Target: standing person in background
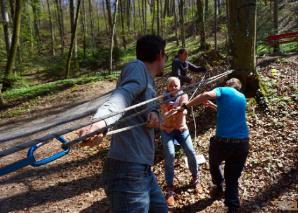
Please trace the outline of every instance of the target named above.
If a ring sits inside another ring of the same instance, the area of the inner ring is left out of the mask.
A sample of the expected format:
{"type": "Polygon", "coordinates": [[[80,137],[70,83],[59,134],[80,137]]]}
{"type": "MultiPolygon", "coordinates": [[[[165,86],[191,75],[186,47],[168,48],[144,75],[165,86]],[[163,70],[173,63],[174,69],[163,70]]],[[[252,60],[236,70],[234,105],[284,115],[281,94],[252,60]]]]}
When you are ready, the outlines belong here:
{"type": "Polygon", "coordinates": [[[220,195],[223,191],[223,183],[225,179],[225,204],[228,208],[228,213],[236,212],[240,205],[238,189],[238,181],[245,164],[249,149],[249,134],[248,127],[246,123],[246,98],[240,91],[241,87],[241,83],[237,78],[232,78],[226,82],[226,87],[218,87],[211,91],[203,93],[197,96],[188,103],[183,105],[180,110],[188,109],[190,107],[202,103],[217,109],[216,128],[216,135],[210,139],[209,156],[210,171],[215,188],[213,190],[213,194],[220,195]],[[220,164],[225,160],[224,177],[223,176],[220,169],[220,164]],[[216,100],[216,105],[212,104],[209,100],[216,100]]]}
{"type": "Polygon", "coordinates": [[[182,85],[185,83],[194,83],[194,78],[189,77],[187,73],[188,73],[188,70],[195,72],[205,72],[207,71],[205,67],[199,66],[197,66],[187,61],[188,54],[186,49],[182,48],[183,49],[179,49],[177,56],[174,59],[172,63],[172,71],[170,75],[173,76],[178,77],[180,80],[182,85]]]}
{"type": "Polygon", "coordinates": [[[186,122],[186,118],[187,110],[171,115],[174,109],[188,102],[188,95],[183,93],[180,89],[181,89],[180,80],[176,77],[169,77],[167,84],[167,89],[165,93],[165,103],[161,105],[162,118],[163,118],[161,125],[161,135],[165,159],[165,179],[167,184],[166,193],[166,198],[168,206],[174,206],[175,203],[174,198],[174,187],[173,183],[174,177],[174,171],[175,149],[174,141],[176,140],[182,147],[187,157],[189,166],[192,176],[190,184],[197,192],[201,192],[198,176],[198,163],[196,158],[196,154],[188,128],[186,122]]]}
{"type": "MultiPolygon", "coordinates": [[[[112,213],[145,213],[149,212],[160,213],[168,213],[168,208],[165,199],[159,186],[156,177],[150,169],[154,162],[154,127],[159,127],[159,116],[156,110],[157,106],[152,102],[142,107],[100,121],[84,128],[80,130],[80,135],[82,136],[103,128],[114,123],[124,116],[128,116],[146,108],[148,112],[140,116],[133,117],[117,126],[120,128],[139,124],[147,121],[147,126],[141,126],[113,135],[112,138],[107,160],[105,163],[102,175],[102,180],[104,188],[109,200],[112,213]]],[[[97,111],[93,118],[97,119],[115,112],[119,112],[128,107],[153,98],[156,96],[155,85],[153,80],[154,76],[159,76],[163,74],[163,69],[166,61],[165,48],[166,43],[161,37],[152,35],[147,35],[138,39],[136,47],[136,53],[137,59],[124,67],[118,80],[116,89],[111,96],[97,111]]],[[[101,142],[104,134],[100,134],[94,137],[101,142]]]]}

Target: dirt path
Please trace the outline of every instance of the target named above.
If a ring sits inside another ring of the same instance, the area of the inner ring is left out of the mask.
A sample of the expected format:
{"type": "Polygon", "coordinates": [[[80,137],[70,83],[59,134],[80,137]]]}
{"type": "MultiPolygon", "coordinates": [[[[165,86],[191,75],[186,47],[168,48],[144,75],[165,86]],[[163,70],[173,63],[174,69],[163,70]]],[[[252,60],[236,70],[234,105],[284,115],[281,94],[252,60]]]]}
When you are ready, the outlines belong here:
{"type": "MultiPolygon", "coordinates": [[[[278,96],[273,96],[269,99],[271,112],[267,115],[250,103],[248,109],[248,121],[251,135],[250,152],[245,170],[239,182],[242,205],[241,212],[277,212],[283,208],[285,203],[288,209],[294,206],[298,199],[297,191],[298,171],[297,172],[298,163],[297,159],[298,147],[297,143],[298,133],[297,121],[298,117],[297,101],[294,97],[295,91],[295,77],[289,77],[291,73],[297,71],[297,55],[286,59],[270,61],[266,66],[260,68],[260,72],[266,81],[275,83],[266,86],[278,96]],[[273,69],[278,70],[278,75],[273,74],[273,69]]],[[[102,163],[106,156],[108,148],[108,140],[106,140],[100,146],[91,148],[74,147],[68,155],[50,164],[37,168],[28,167],[0,178],[1,193],[0,198],[0,212],[109,212],[109,206],[104,192],[99,183],[102,167],[102,163]]],[[[185,164],[182,152],[178,150],[175,165],[176,205],[172,212],[224,212],[225,208],[222,200],[214,200],[210,198],[209,191],[211,180],[208,169],[208,163],[200,166],[200,180],[204,190],[203,194],[196,194],[188,185],[191,175],[185,164]]],[[[42,98],[36,113],[44,107],[54,111],[56,105],[60,105],[61,99],[64,103],[72,105],[74,101],[90,99],[113,88],[116,82],[97,82],[64,91],[55,96],[42,98]]],[[[209,137],[214,134],[214,123],[215,113],[198,108],[202,112],[197,119],[198,136],[195,144],[196,150],[208,160],[209,137]]],[[[163,160],[159,137],[156,141],[157,147],[156,162],[153,169],[162,188],[165,186],[163,160]]],[[[45,147],[37,153],[38,156],[56,150],[59,146],[54,143],[50,146],[45,147]]],[[[5,163],[18,159],[27,153],[21,152],[16,156],[11,156],[5,163]]],[[[29,115],[25,115],[17,119],[7,119],[13,122],[24,122],[29,115]]],[[[52,111],[45,110],[45,114],[52,111]]],[[[4,164],[1,160],[0,166],[4,164]]]]}

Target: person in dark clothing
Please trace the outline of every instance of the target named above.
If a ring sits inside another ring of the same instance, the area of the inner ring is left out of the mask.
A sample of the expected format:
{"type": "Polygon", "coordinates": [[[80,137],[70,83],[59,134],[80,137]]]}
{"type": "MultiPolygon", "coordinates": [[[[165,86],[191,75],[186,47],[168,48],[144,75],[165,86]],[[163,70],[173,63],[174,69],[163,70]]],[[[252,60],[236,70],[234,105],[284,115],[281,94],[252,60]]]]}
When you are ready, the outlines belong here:
{"type": "Polygon", "coordinates": [[[187,58],[188,54],[186,49],[182,48],[183,49],[179,49],[178,54],[174,59],[172,65],[172,71],[170,75],[173,76],[178,77],[180,80],[182,86],[185,83],[193,83],[194,81],[194,79],[187,75],[188,70],[195,72],[205,72],[207,71],[205,67],[199,66],[197,66],[187,61],[187,58]]]}
{"type": "Polygon", "coordinates": [[[218,87],[211,91],[202,93],[183,106],[181,110],[183,110],[195,105],[202,103],[217,110],[216,127],[216,135],[210,139],[209,156],[210,171],[212,179],[212,181],[216,186],[213,191],[218,195],[223,192],[223,183],[225,179],[225,205],[229,208],[228,213],[236,212],[240,205],[238,190],[238,180],[241,174],[245,164],[249,149],[249,132],[246,120],[246,97],[239,91],[241,88],[241,83],[237,78],[232,78],[226,82],[226,87],[218,87]],[[225,160],[224,177],[222,174],[220,168],[220,164],[225,160]],[[216,100],[216,105],[209,101],[211,99],[216,100]]]}

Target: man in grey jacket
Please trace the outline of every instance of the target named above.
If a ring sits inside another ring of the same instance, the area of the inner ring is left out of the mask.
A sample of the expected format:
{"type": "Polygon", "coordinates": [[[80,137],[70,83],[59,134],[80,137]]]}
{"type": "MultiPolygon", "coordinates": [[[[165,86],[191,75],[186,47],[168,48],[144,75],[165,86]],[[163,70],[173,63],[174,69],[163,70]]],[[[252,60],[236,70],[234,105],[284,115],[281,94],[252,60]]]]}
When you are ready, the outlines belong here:
{"type": "MultiPolygon", "coordinates": [[[[141,126],[112,136],[108,157],[103,170],[102,179],[104,187],[110,202],[112,212],[131,213],[153,212],[164,213],[169,212],[163,195],[158,185],[156,177],[151,170],[154,160],[154,127],[157,127],[159,123],[159,117],[154,103],[150,103],[140,108],[105,119],[84,128],[80,132],[81,136],[103,128],[118,121],[121,117],[133,114],[143,109],[148,109],[147,113],[139,116],[133,117],[117,126],[119,128],[142,123],[147,121],[147,126],[141,126]]],[[[130,63],[124,67],[118,80],[116,89],[108,100],[99,108],[94,116],[97,119],[112,113],[120,111],[130,106],[150,99],[156,97],[155,85],[153,80],[154,76],[158,76],[163,74],[163,68],[165,64],[166,57],[165,52],[165,41],[158,36],[151,35],[147,35],[138,39],[136,47],[137,60],[130,63]]],[[[101,141],[104,135],[100,134],[95,137],[101,141]]]]}

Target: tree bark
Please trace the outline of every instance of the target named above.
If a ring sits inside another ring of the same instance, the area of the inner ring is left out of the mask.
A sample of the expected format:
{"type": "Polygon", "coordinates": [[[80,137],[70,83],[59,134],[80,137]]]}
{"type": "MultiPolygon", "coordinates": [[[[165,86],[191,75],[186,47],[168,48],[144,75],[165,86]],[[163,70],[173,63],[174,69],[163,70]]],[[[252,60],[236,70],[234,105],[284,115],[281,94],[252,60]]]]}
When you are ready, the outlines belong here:
{"type": "Polygon", "coordinates": [[[9,53],[11,46],[11,35],[9,29],[9,16],[7,10],[6,4],[6,0],[1,0],[1,14],[3,22],[4,39],[5,41],[6,49],[7,59],[9,54],[9,53]]]}
{"type": "Polygon", "coordinates": [[[62,56],[64,53],[64,45],[65,47],[64,38],[64,21],[62,5],[62,0],[55,0],[56,4],[57,12],[57,16],[59,28],[60,37],[61,53],[62,56]]]}
{"type": "Polygon", "coordinates": [[[122,41],[124,49],[126,49],[126,42],[127,44],[125,34],[124,17],[124,14],[123,16],[124,11],[123,2],[120,0],[119,4],[120,8],[120,13],[121,23],[121,27],[122,31],[121,33],[122,41]]]}
{"type": "MultiPolygon", "coordinates": [[[[273,5],[274,3],[273,8],[273,30],[275,35],[278,34],[278,2],[279,2],[278,0],[274,0],[273,5]]],[[[280,52],[279,44],[277,43],[274,45],[273,52],[276,54],[280,52]]]]}
{"type": "Polygon", "coordinates": [[[174,19],[175,29],[176,44],[178,46],[179,46],[179,42],[178,27],[178,20],[177,16],[175,0],[173,0],[173,6],[172,4],[173,8],[174,19]]]}
{"type": "Polygon", "coordinates": [[[205,28],[204,11],[204,0],[197,0],[197,5],[198,21],[198,26],[200,34],[200,49],[205,50],[206,50],[207,45],[206,45],[205,28]]]}
{"type": "Polygon", "coordinates": [[[181,38],[182,43],[182,47],[185,48],[185,34],[184,19],[184,0],[179,0],[179,10],[180,22],[181,38]]]}
{"type": "Polygon", "coordinates": [[[160,35],[160,0],[156,0],[157,5],[156,10],[157,15],[156,18],[157,33],[157,35],[160,35]]]}
{"type": "MultiPolygon", "coordinates": [[[[81,0],[78,0],[76,11],[76,15],[75,17],[74,24],[71,34],[71,42],[70,47],[68,53],[67,61],[66,66],[66,70],[65,77],[66,79],[69,78],[70,74],[70,64],[73,51],[75,38],[76,36],[76,30],[78,21],[79,13],[80,6],[81,0]]],[[[74,1],[72,0],[71,0],[69,1],[74,1]]]]}
{"type": "Polygon", "coordinates": [[[13,22],[13,31],[11,49],[10,47],[9,56],[7,62],[6,69],[4,75],[3,86],[2,90],[4,90],[4,91],[12,86],[12,80],[13,68],[15,61],[18,43],[19,41],[20,32],[21,22],[21,10],[23,1],[21,0],[17,1],[16,0],[15,9],[15,16],[13,22]]]}
{"type": "MultiPolygon", "coordinates": [[[[247,92],[252,89],[255,90],[258,88],[258,85],[246,85],[248,77],[251,73],[255,74],[256,70],[255,43],[256,45],[256,0],[229,0],[229,12],[229,23],[230,29],[229,33],[230,39],[232,61],[231,66],[235,70],[234,75],[235,77],[239,78],[242,83],[244,92],[247,92]]],[[[259,82],[253,82],[257,84],[259,82]]],[[[253,91],[254,93],[257,91],[253,91]]]]}
{"type": "Polygon", "coordinates": [[[34,31],[35,38],[37,42],[38,51],[40,52],[41,50],[41,45],[40,28],[40,23],[39,19],[40,15],[40,10],[39,6],[40,8],[39,0],[32,0],[31,3],[33,14],[34,31]]]}
{"type": "Polygon", "coordinates": [[[86,19],[85,2],[84,0],[80,3],[82,4],[81,13],[80,20],[81,18],[81,28],[83,35],[83,56],[85,60],[86,57],[87,41],[86,42],[87,36],[87,32],[86,19]]]}
{"type": "Polygon", "coordinates": [[[217,7],[218,8],[217,4],[217,0],[214,0],[214,48],[217,52],[217,17],[218,11],[217,7]]]}
{"type": "Polygon", "coordinates": [[[110,65],[109,69],[110,75],[113,69],[113,54],[114,42],[115,32],[117,16],[118,4],[118,0],[115,0],[115,6],[113,18],[112,31],[110,39],[110,65]]]}
{"type": "Polygon", "coordinates": [[[49,0],[47,0],[48,15],[49,17],[50,30],[51,34],[51,52],[52,56],[55,56],[55,41],[54,32],[52,19],[51,10],[49,2],[49,0]]]}
{"type": "Polygon", "coordinates": [[[92,0],[90,0],[88,1],[89,5],[89,12],[90,26],[90,30],[92,41],[92,47],[91,47],[93,55],[95,54],[96,43],[95,41],[94,26],[93,19],[94,21],[93,14],[92,0]]]}

